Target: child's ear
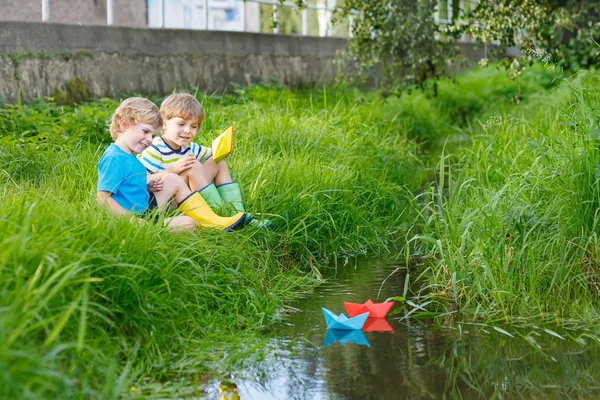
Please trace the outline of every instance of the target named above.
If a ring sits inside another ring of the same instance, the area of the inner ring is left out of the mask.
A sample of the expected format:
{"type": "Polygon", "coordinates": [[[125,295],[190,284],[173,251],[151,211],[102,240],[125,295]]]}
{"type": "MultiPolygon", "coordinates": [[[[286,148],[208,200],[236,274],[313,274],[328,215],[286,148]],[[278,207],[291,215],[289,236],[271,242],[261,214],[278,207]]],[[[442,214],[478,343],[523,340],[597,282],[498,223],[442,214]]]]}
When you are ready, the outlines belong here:
{"type": "Polygon", "coordinates": [[[119,126],[121,130],[121,132],[123,132],[128,129],[129,125],[127,120],[123,117],[122,116],[119,120],[119,126]]]}

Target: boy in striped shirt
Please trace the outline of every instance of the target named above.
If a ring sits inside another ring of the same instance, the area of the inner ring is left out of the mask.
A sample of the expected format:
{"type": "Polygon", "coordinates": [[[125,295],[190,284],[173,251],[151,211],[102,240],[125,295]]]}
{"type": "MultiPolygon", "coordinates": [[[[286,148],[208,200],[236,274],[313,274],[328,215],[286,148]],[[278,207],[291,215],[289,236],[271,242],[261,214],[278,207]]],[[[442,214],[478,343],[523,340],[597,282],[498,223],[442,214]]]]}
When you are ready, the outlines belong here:
{"type": "MultiPolygon", "coordinates": [[[[154,139],[151,146],[140,155],[140,160],[150,174],[150,178],[159,177],[169,173],[175,173],[181,176],[193,192],[197,191],[214,210],[223,204],[231,204],[236,211],[245,213],[239,184],[232,180],[227,164],[223,159],[217,164],[212,157],[212,149],[193,142],[204,119],[205,115],[200,103],[194,96],[184,93],[178,93],[167,97],[161,105],[160,110],[163,120],[163,135],[154,139]]],[[[246,222],[257,228],[267,227],[272,224],[269,220],[255,220],[251,213],[246,213],[246,222]]]]}

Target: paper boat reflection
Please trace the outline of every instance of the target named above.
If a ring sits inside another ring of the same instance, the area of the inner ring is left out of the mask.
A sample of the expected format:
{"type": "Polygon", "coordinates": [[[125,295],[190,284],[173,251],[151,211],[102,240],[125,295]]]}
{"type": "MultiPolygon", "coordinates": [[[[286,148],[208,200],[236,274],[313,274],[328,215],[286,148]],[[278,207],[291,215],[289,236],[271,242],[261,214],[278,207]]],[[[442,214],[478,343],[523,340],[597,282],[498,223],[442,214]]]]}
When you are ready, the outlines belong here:
{"type": "Polygon", "coordinates": [[[363,314],[358,315],[351,318],[346,317],[343,313],[336,315],[332,312],[326,308],[322,307],[322,309],[327,325],[329,329],[350,330],[360,330],[364,324],[369,314],[368,312],[363,314]]]}
{"type": "Polygon", "coordinates": [[[368,317],[362,329],[363,331],[368,332],[389,332],[394,333],[394,329],[386,319],[380,318],[374,318],[368,317]]]}
{"type": "Polygon", "coordinates": [[[352,317],[369,311],[369,318],[384,318],[392,307],[394,303],[393,301],[384,303],[374,303],[369,299],[363,304],[352,303],[348,302],[344,302],[344,305],[347,311],[349,316],[352,317]]]}
{"type": "Polygon", "coordinates": [[[361,330],[341,330],[331,329],[326,331],[327,332],[323,346],[326,347],[338,341],[339,341],[341,345],[345,345],[347,343],[352,343],[364,346],[371,347],[367,339],[364,334],[361,330]]]}

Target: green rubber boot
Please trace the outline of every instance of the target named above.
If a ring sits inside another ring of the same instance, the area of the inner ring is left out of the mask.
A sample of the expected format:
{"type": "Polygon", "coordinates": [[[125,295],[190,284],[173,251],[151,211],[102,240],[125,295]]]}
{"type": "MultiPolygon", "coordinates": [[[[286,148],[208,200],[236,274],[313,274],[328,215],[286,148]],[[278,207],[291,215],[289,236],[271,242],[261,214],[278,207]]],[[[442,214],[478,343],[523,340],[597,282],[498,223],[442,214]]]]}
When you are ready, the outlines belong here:
{"type": "MultiPolygon", "coordinates": [[[[218,186],[216,188],[220,197],[225,204],[231,204],[235,211],[240,212],[246,212],[243,204],[241,190],[239,184],[236,182],[231,182],[229,183],[225,183],[218,186]]],[[[271,221],[265,219],[261,220],[257,219],[250,213],[246,213],[245,224],[258,229],[267,228],[272,225],[271,221]]]]}
{"type": "Polygon", "coordinates": [[[215,210],[222,205],[222,198],[214,184],[215,183],[211,183],[197,192],[204,198],[204,199],[211,208],[211,209],[215,210]]]}

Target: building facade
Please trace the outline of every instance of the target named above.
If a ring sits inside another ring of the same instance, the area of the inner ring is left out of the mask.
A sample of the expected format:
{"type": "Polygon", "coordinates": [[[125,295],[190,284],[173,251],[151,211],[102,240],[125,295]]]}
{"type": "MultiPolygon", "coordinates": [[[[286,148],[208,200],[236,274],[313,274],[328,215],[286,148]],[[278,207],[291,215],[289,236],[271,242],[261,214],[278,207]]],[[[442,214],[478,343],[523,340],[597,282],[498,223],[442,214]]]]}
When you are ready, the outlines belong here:
{"type": "MultiPolygon", "coordinates": [[[[48,22],[89,25],[107,25],[107,0],[47,0],[48,8],[48,22]]],[[[39,22],[43,20],[42,16],[43,0],[0,0],[0,20],[9,21],[22,21],[39,22]]],[[[114,25],[138,27],[148,27],[148,21],[147,0],[113,0],[114,8],[114,25]]]]}
{"type": "MultiPolygon", "coordinates": [[[[202,29],[217,30],[258,32],[260,28],[260,8],[258,3],[247,3],[240,0],[112,0],[113,9],[112,16],[113,20],[112,24],[118,26],[187,29],[202,29]],[[208,11],[204,10],[207,4],[208,11]]],[[[0,21],[20,21],[39,22],[44,20],[42,8],[46,7],[46,22],[87,25],[106,25],[108,21],[108,0],[0,0],[0,21]]]]}

